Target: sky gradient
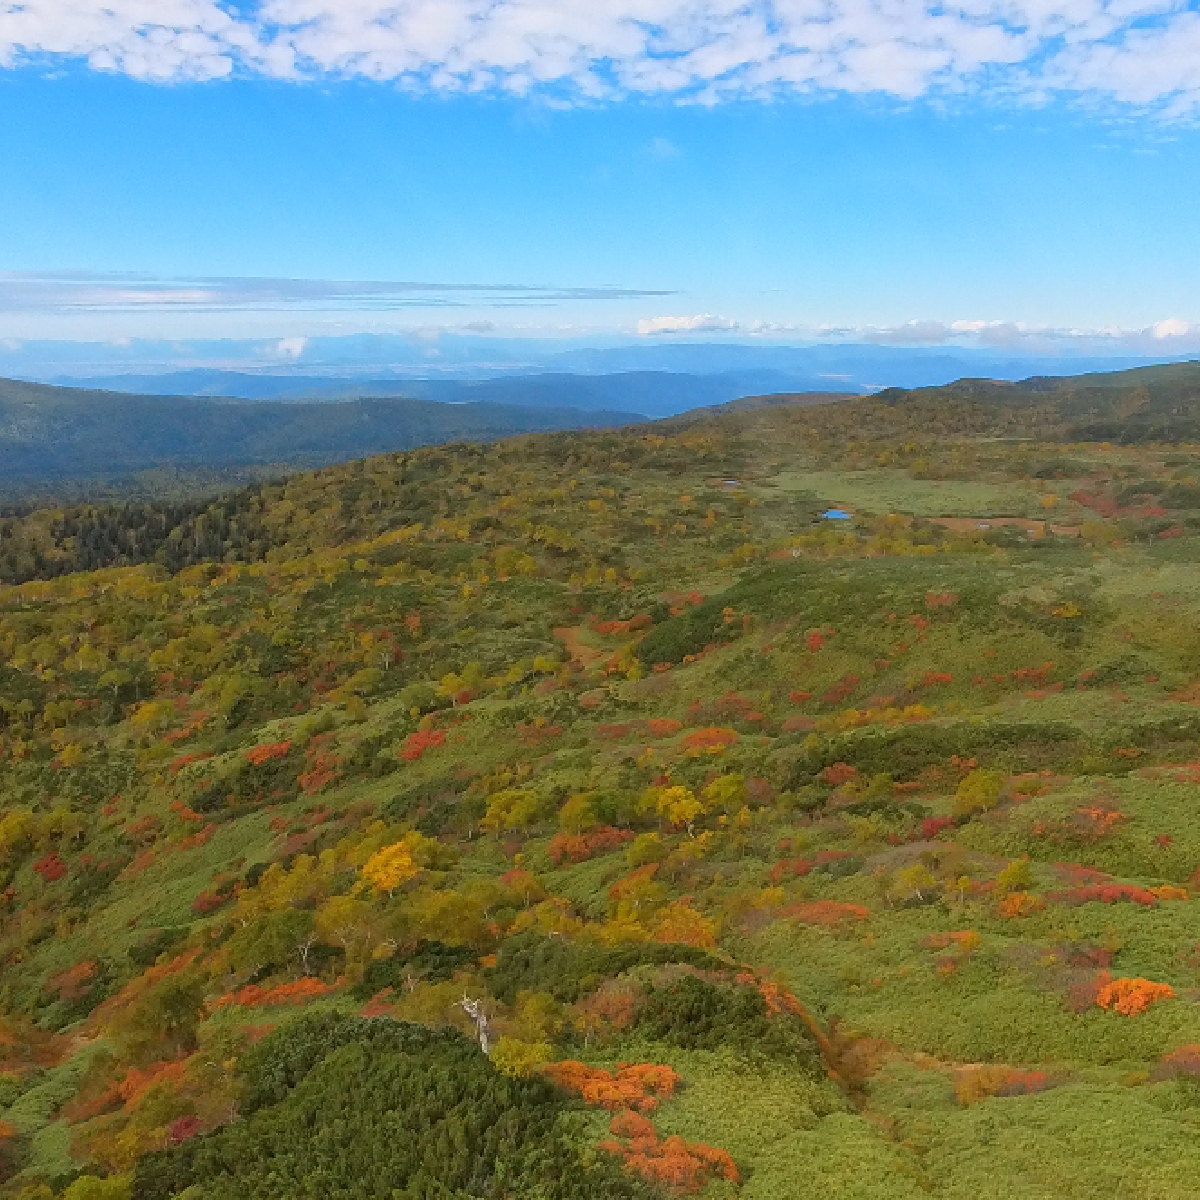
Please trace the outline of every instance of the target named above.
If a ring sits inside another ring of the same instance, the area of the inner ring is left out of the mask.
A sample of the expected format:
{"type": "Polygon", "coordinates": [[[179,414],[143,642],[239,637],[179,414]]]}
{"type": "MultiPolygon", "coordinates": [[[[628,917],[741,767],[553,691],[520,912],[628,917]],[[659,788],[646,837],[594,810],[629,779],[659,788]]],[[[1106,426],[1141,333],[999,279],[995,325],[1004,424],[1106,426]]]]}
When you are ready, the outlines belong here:
{"type": "Polygon", "coordinates": [[[902,343],[1128,350],[1167,355],[1199,349],[1200,48],[1194,6],[1090,3],[937,9],[921,4],[814,6],[627,0],[561,5],[285,0],[226,13],[199,0],[73,4],[91,23],[38,0],[0,18],[0,338],[275,337],[400,330],[653,337],[867,338],[902,343]]]}

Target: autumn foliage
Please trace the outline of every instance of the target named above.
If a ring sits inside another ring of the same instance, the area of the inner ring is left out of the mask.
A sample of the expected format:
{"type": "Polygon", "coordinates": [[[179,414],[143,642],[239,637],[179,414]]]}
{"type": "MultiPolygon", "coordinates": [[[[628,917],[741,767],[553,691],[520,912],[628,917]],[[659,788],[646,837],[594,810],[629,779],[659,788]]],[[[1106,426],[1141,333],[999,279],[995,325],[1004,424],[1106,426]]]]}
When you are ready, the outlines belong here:
{"type": "Polygon", "coordinates": [[[314,977],[305,976],[296,980],[268,987],[252,984],[247,985],[232,993],[225,994],[212,1002],[212,1008],[217,1009],[229,1006],[252,1007],[305,1004],[334,990],[331,986],[314,977]]]}
{"type": "Polygon", "coordinates": [[[619,1156],[627,1170],[650,1183],[680,1195],[697,1193],[711,1179],[722,1179],[735,1184],[740,1182],[739,1171],[727,1151],[700,1143],[689,1143],[677,1135],[661,1139],[652,1123],[638,1113],[624,1112],[615,1116],[610,1124],[611,1138],[601,1143],[601,1149],[619,1156]]]}
{"type": "Polygon", "coordinates": [[[650,1064],[619,1064],[612,1072],[588,1066],[576,1060],[564,1060],[545,1066],[542,1071],[557,1085],[580,1096],[586,1104],[611,1110],[631,1109],[641,1113],[654,1112],[661,1100],[672,1096],[680,1078],[670,1067],[650,1064]]]}
{"type": "Polygon", "coordinates": [[[1137,977],[1120,977],[1112,980],[1100,988],[1096,1002],[1102,1008],[1128,1016],[1133,1016],[1143,1012],[1152,1004],[1174,998],[1176,993],[1169,985],[1137,977]]]}

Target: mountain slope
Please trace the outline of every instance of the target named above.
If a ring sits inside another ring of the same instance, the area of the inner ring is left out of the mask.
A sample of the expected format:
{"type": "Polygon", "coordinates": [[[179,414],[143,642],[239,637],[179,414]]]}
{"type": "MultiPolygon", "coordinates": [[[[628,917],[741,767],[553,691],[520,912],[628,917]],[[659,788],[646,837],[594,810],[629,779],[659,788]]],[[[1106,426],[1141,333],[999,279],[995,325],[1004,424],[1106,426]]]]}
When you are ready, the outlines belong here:
{"type": "MultiPolygon", "coordinates": [[[[1062,442],[1063,412],[1027,386],[1013,404],[982,403],[969,383],[949,397],[769,405],[669,422],[387,453],[231,492],[210,503],[56,507],[0,522],[0,565],[22,584],[0,586],[0,1194],[8,1200],[190,1200],[305,1195],[647,1200],[977,1200],[1189,1197],[1200,1169],[1200,825],[1200,444],[1062,442]]],[[[1106,402],[1133,403],[1154,376],[1120,384],[1106,402]]]]}
{"type": "Polygon", "coordinates": [[[0,380],[0,480],[7,482],[80,477],[110,477],[164,465],[218,467],[251,464],[314,464],[432,443],[465,440],[485,440],[521,432],[625,423],[642,419],[637,414],[548,407],[535,408],[488,404],[450,405],[406,398],[360,399],[340,404],[263,405],[204,398],[129,395],[0,380]]]}

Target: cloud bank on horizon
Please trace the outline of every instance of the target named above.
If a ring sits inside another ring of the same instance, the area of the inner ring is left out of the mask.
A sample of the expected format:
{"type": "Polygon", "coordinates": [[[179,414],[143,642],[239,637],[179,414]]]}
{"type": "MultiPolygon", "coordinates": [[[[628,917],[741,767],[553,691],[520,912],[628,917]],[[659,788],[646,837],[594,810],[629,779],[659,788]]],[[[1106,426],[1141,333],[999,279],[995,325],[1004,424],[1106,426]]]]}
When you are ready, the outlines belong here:
{"type": "Polygon", "coordinates": [[[65,59],[85,60],[92,68],[150,81],[210,80],[243,75],[289,80],[340,78],[391,81],[414,91],[540,93],[560,103],[637,96],[677,98],[705,103],[788,94],[877,93],[903,100],[968,93],[1030,102],[1061,94],[1153,109],[1169,119],[1200,114],[1200,14],[1191,0],[738,0],[264,0],[235,7],[199,0],[0,0],[0,67],[65,59]]]}
{"type": "Polygon", "coordinates": [[[723,334],[740,337],[792,337],[807,340],[832,340],[904,347],[959,345],[995,350],[1015,350],[1049,353],[1075,348],[1089,351],[1136,352],[1170,355],[1200,350],[1200,324],[1169,317],[1142,328],[1067,328],[1000,320],[963,319],[947,322],[936,320],[915,320],[891,326],[820,326],[810,327],[761,321],[744,322],[710,314],[666,315],[638,320],[635,333],[640,337],[707,335],[723,334]]]}

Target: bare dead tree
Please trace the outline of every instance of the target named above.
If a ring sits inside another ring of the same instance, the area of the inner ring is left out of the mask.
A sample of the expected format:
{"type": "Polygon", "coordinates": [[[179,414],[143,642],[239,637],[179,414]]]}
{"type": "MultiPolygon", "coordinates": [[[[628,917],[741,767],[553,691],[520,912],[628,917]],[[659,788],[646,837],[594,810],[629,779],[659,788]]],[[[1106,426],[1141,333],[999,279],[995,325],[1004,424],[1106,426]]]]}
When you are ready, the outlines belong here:
{"type": "Polygon", "coordinates": [[[459,1004],[475,1024],[477,1031],[482,1051],[486,1056],[489,1052],[489,1025],[487,1016],[484,1010],[482,1000],[472,1000],[465,996],[459,1002],[459,1004]]]}

